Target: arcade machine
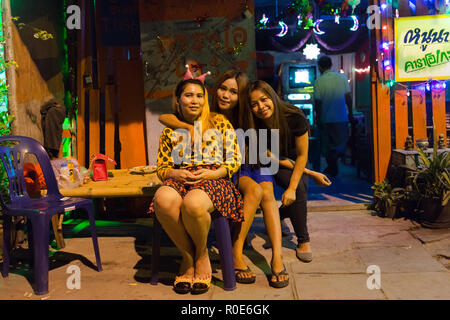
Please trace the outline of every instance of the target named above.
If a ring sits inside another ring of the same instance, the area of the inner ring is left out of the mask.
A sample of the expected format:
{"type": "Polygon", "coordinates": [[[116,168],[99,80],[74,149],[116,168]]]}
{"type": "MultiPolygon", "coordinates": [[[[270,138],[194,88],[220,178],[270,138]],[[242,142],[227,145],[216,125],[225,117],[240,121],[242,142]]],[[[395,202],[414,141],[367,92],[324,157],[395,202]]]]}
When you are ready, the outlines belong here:
{"type": "Polygon", "coordinates": [[[316,125],[314,117],[314,83],[319,74],[318,68],[316,62],[296,60],[281,63],[278,75],[278,94],[283,100],[301,109],[309,121],[311,128],[311,134],[309,144],[309,159],[315,171],[320,171],[320,149],[317,125],[316,125]]]}

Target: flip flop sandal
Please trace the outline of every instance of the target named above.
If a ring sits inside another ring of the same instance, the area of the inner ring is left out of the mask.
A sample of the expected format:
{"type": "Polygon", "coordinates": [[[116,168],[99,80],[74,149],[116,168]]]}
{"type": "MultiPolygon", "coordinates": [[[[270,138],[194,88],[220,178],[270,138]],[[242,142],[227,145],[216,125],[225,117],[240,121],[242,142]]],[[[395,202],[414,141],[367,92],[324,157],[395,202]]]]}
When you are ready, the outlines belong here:
{"type": "Polygon", "coordinates": [[[173,288],[176,293],[181,294],[186,294],[190,292],[191,291],[192,283],[192,279],[182,276],[176,276],[175,280],[173,284],[173,288]]]}
{"type": "Polygon", "coordinates": [[[207,279],[198,279],[194,278],[192,287],[191,292],[191,294],[201,294],[205,293],[209,290],[211,282],[212,276],[211,276],[207,279]]]}
{"type": "MultiPolygon", "coordinates": [[[[275,288],[282,288],[286,287],[289,283],[289,278],[286,279],[282,281],[272,281],[272,278],[270,278],[269,281],[269,285],[275,288]]],[[[281,275],[289,275],[286,270],[286,268],[283,269],[283,270],[278,273],[273,272],[273,269],[271,274],[277,278],[281,275]]]]}
{"type": "Polygon", "coordinates": [[[243,274],[252,272],[249,266],[247,269],[235,269],[236,281],[237,283],[246,284],[250,284],[255,283],[256,279],[256,275],[254,275],[250,277],[245,277],[243,274]]]}

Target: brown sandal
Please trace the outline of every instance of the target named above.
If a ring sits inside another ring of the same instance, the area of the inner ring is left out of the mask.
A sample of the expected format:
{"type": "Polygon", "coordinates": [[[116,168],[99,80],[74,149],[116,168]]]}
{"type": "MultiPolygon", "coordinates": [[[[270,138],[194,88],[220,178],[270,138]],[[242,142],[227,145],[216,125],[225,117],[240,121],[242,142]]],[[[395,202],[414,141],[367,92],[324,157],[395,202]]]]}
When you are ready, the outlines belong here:
{"type": "Polygon", "coordinates": [[[235,269],[236,281],[237,282],[243,284],[250,284],[255,283],[256,279],[256,275],[250,276],[252,277],[247,277],[243,276],[243,274],[248,273],[253,273],[250,268],[251,267],[247,267],[247,269],[235,269]]]}
{"type": "Polygon", "coordinates": [[[181,294],[186,294],[191,291],[192,287],[192,278],[182,275],[180,276],[176,276],[175,280],[173,284],[173,288],[176,293],[181,294]]]}
{"type": "Polygon", "coordinates": [[[209,290],[211,282],[212,276],[211,276],[207,279],[202,279],[194,278],[193,281],[191,292],[191,294],[201,294],[205,293],[209,290]]]}

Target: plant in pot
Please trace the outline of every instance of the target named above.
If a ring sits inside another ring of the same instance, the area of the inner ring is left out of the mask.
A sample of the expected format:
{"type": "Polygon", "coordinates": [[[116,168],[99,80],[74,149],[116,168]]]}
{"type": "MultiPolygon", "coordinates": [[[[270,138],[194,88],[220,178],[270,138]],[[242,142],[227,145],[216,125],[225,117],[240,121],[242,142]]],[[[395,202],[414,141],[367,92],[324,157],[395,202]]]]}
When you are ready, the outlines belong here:
{"type": "Polygon", "coordinates": [[[393,218],[395,217],[400,201],[404,198],[405,194],[405,188],[392,188],[391,184],[385,179],[381,182],[376,183],[371,187],[374,192],[374,199],[372,204],[370,204],[368,208],[374,210],[379,213],[383,216],[393,218]]]}
{"type": "Polygon", "coordinates": [[[423,211],[423,215],[421,218],[421,224],[426,227],[435,228],[446,228],[450,227],[450,207],[449,203],[450,195],[450,180],[449,176],[450,168],[450,154],[446,152],[437,153],[437,143],[434,143],[433,154],[427,155],[420,147],[418,150],[420,157],[416,163],[417,168],[414,173],[413,187],[420,195],[419,203],[420,207],[423,211]]]}

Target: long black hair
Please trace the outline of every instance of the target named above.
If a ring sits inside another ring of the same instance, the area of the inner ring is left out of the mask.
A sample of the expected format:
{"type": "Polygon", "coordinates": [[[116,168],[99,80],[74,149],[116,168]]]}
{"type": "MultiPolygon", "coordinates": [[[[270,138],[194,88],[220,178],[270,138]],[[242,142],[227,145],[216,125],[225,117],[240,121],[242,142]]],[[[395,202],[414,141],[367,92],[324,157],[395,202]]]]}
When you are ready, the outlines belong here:
{"type": "Polygon", "coordinates": [[[238,91],[238,100],[237,104],[232,111],[232,119],[228,119],[231,123],[235,129],[242,128],[243,118],[244,113],[243,110],[243,104],[247,103],[246,95],[246,91],[249,81],[247,75],[243,72],[239,70],[235,69],[230,69],[220,76],[215,85],[212,94],[211,112],[222,113],[222,112],[218,106],[218,96],[217,92],[220,87],[226,80],[231,79],[235,79],[237,83],[238,91]]]}
{"type": "Polygon", "coordinates": [[[247,101],[246,105],[245,118],[248,121],[245,124],[246,128],[251,128],[258,129],[262,128],[266,129],[279,129],[280,137],[280,151],[287,154],[289,150],[289,142],[291,134],[286,118],[293,115],[298,115],[306,119],[306,117],[300,109],[280,99],[272,87],[265,81],[259,80],[249,83],[247,90],[247,101]],[[272,126],[269,128],[264,121],[254,116],[251,110],[250,101],[250,95],[254,90],[259,90],[265,94],[268,98],[272,100],[274,107],[274,111],[272,117],[272,126]]]}

